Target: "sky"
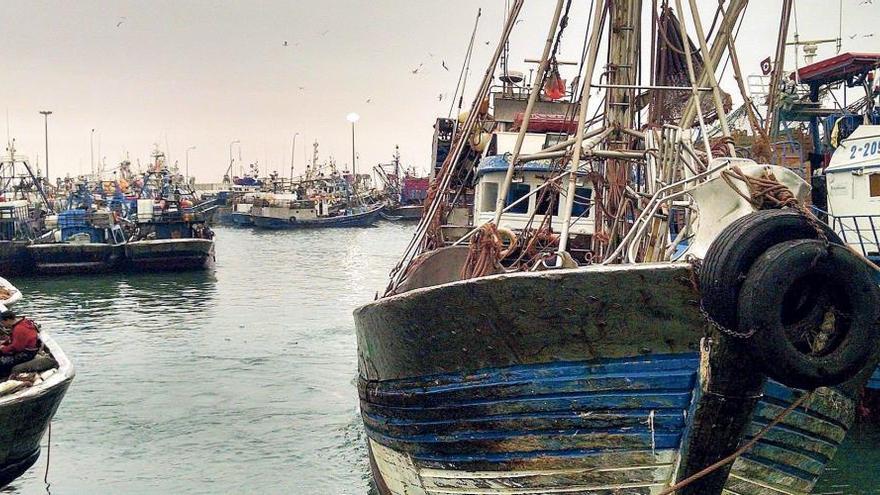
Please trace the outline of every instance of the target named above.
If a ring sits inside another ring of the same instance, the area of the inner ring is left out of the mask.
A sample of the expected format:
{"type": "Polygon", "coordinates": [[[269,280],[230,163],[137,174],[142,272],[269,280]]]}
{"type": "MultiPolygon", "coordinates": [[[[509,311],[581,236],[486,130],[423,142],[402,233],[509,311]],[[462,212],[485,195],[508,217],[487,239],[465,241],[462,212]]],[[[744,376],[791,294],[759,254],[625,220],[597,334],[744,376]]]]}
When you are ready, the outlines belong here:
{"type": "MultiPolygon", "coordinates": [[[[477,11],[482,9],[466,95],[466,106],[487,66],[501,30],[506,0],[264,0],[260,1],[136,0],[96,1],[4,0],[0,16],[3,67],[0,79],[0,104],[8,119],[3,124],[8,137],[15,138],[17,150],[44,165],[43,110],[49,110],[50,176],[89,173],[93,147],[96,161],[104,160],[110,169],[126,157],[145,164],[156,144],[185,170],[185,150],[189,147],[189,171],[201,182],[219,182],[229,163],[230,142],[238,139],[244,163],[259,162],[261,169],[289,174],[292,139],[297,132],[295,169],[301,173],[317,139],[321,161],[333,155],[341,167],[351,162],[351,126],[345,116],[353,111],[361,116],[355,127],[359,172],[390,159],[397,145],[404,164],[428,171],[434,118],[447,115],[477,11]]],[[[759,62],[774,52],[782,0],[751,0],[737,42],[744,73],[759,73],[759,62]]],[[[523,61],[540,55],[555,1],[528,0],[511,39],[510,69],[527,72],[535,66],[523,61]]],[[[880,0],[843,0],[843,51],[880,51],[880,0]]],[[[802,39],[836,38],[840,0],[796,0],[797,31],[802,39]]],[[[564,34],[559,60],[580,60],[590,0],[572,0],[571,21],[564,34]]],[[[718,0],[698,0],[703,22],[707,28],[718,0]]],[[[739,95],[729,69],[721,83],[726,92],[739,95]]],[[[835,56],[834,44],[820,45],[819,58],[835,56]]],[[[793,67],[794,51],[789,49],[788,66],[793,67]]],[[[571,80],[573,69],[563,69],[563,76],[571,80]]]]}

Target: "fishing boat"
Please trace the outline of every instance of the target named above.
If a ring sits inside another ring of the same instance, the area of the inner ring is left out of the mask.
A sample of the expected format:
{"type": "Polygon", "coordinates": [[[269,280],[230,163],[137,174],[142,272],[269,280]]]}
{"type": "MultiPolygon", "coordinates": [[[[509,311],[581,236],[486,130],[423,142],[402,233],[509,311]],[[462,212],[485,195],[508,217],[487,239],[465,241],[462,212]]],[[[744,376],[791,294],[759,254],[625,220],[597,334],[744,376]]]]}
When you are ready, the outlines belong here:
{"type": "Polygon", "coordinates": [[[158,166],[145,176],[145,186],[140,193],[130,219],[133,225],[133,232],[124,245],[127,268],[133,271],[166,271],[207,269],[212,267],[215,259],[213,233],[202,214],[193,209],[193,202],[180,188],[175,188],[167,169],[160,165],[165,156],[156,155],[158,166]]]}
{"type": "Polygon", "coordinates": [[[803,206],[810,194],[809,184],[791,169],[738,157],[726,119],[725,99],[713,75],[725,53],[737,60],[731,35],[748,2],[729,1],[712,36],[707,38],[695,2],[690,2],[696,44],[688,38],[682,1],[655,3],[651,81],[644,85],[636,75],[644,6],[639,0],[596,0],[577,86],[567,89],[554,55],[570,16],[563,0],[555,3],[547,40],[532,82],[506,70],[506,49],[524,2],[514,1],[470,110],[454,123],[446,155],[433,179],[424,216],[381,298],[355,310],[359,365],[358,390],[373,478],[380,494],[548,494],[809,494],[854,421],[857,398],[878,363],[880,294],[871,265],[803,206]],[[599,118],[587,119],[596,89],[606,93],[599,118]],[[603,34],[608,46],[607,70],[595,81],[603,34]],[[707,125],[718,120],[722,137],[710,142],[707,125]],[[493,91],[494,75],[499,65],[505,69],[493,91]]]}
{"type": "Polygon", "coordinates": [[[346,227],[364,227],[373,225],[379,218],[384,207],[382,203],[370,203],[367,195],[361,194],[355,185],[353,176],[335,173],[335,165],[331,164],[331,171],[328,175],[306,177],[292,186],[289,193],[266,193],[254,200],[249,212],[250,219],[254,227],[269,229],[339,228],[346,227]]]}
{"type": "Polygon", "coordinates": [[[37,239],[26,248],[36,274],[57,275],[91,273],[105,273],[115,271],[122,267],[125,257],[125,248],[126,236],[114,213],[108,209],[95,210],[77,209],[69,209],[59,213],[57,217],[58,227],[37,239]]]}
{"type": "Polygon", "coordinates": [[[40,334],[42,349],[34,360],[16,366],[9,377],[2,377],[0,383],[0,489],[4,488],[29,469],[39,459],[41,439],[48,428],[75,374],[73,366],[61,348],[48,332],[42,330],[40,334]]]}
{"type": "Polygon", "coordinates": [[[16,152],[14,139],[8,143],[5,154],[0,157],[0,273],[7,275],[28,273],[32,268],[31,260],[27,253],[27,247],[30,242],[44,233],[44,220],[51,211],[51,203],[43,187],[42,178],[34,172],[26,156],[16,152]]]}
{"type": "Polygon", "coordinates": [[[421,218],[423,210],[423,204],[427,194],[429,179],[425,177],[419,177],[413,168],[405,169],[401,166],[399,148],[396,147],[392,162],[387,164],[380,164],[374,167],[374,171],[384,185],[384,194],[387,204],[381,215],[384,219],[391,221],[416,221],[421,218]]]}

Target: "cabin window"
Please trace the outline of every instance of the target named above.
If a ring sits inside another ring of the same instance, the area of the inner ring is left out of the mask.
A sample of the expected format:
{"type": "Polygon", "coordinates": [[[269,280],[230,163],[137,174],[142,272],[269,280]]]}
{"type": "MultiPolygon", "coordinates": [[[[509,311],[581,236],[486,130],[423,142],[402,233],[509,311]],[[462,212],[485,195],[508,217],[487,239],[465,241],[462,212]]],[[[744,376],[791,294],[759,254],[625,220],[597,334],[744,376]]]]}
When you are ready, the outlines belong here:
{"type": "Polygon", "coordinates": [[[556,206],[559,202],[559,193],[550,191],[548,188],[543,191],[539,191],[536,195],[537,196],[536,211],[536,215],[545,215],[549,214],[554,215],[556,210],[556,206]]]}
{"type": "Polygon", "coordinates": [[[545,140],[542,149],[545,149],[560,143],[564,141],[568,138],[568,135],[563,133],[547,133],[545,136],[545,140]]]}
{"type": "Polygon", "coordinates": [[[485,212],[494,211],[495,209],[498,196],[498,183],[492,182],[484,182],[482,188],[481,203],[480,210],[485,212]]]}
{"type": "Polygon", "coordinates": [[[880,173],[869,174],[869,183],[870,197],[880,197],[880,173]]]}
{"type": "Polygon", "coordinates": [[[590,207],[592,199],[592,189],[585,187],[576,187],[574,202],[572,209],[572,216],[576,218],[581,216],[585,217],[589,216],[590,207]]]}
{"type": "MultiPolygon", "coordinates": [[[[528,194],[530,190],[530,185],[523,183],[512,183],[508,192],[505,205],[505,208],[528,194]]],[[[528,212],[529,204],[529,200],[527,199],[517,204],[512,208],[507,211],[510,213],[517,213],[524,214],[528,212]]]]}

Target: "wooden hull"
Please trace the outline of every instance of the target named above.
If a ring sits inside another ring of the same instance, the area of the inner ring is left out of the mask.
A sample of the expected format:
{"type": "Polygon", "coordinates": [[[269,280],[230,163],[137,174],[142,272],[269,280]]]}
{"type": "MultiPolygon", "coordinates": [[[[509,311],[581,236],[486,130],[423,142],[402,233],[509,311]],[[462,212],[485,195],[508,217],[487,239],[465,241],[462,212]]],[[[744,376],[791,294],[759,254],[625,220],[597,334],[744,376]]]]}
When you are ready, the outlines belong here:
{"type": "Polygon", "coordinates": [[[214,258],[214,240],[202,239],[188,239],[167,239],[130,242],[125,245],[125,253],[129,270],[133,271],[148,272],[187,270],[201,270],[208,269],[213,266],[214,258]]]}
{"type": "Polygon", "coordinates": [[[382,207],[380,207],[361,213],[342,216],[290,221],[290,220],[268,217],[253,216],[253,223],[255,227],[275,230],[294,229],[333,228],[358,227],[366,227],[374,225],[380,216],[382,207]]]}
{"type": "Polygon", "coordinates": [[[46,332],[42,332],[43,341],[59,364],[58,371],[43,383],[12,395],[0,397],[0,488],[4,487],[21,475],[37,460],[40,454],[40,442],[64,396],[74,376],[74,370],[72,365],[57,345],[46,332]]]}
{"type": "Polygon", "coordinates": [[[50,244],[35,244],[27,247],[27,251],[33,261],[34,271],[39,274],[53,275],[74,274],[105,273],[119,269],[123,264],[125,252],[123,246],[113,246],[106,244],[88,243],[84,244],[64,243],[52,243],[50,244]]]}
{"type": "Polygon", "coordinates": [[[0,274],[5,276],[25,274],[30,272],[33,268],[31,259],[27,252],[27,243],[23,241],[0,241],[0,274]]]}
{"type": "Polygon", "coordinates": [[[253,226],[253,217],[248,213],[244,213],[234,212],[230,214],[230,218],[233,225],[240,226],[253,226]]]}
{"type": "Polygon", "coordinates": [[[391,221],[416,221],[420,220],[423,212],[423,205],[410,205],[408,206],[402,206],[394,208],[389,208],[382,212],[382,217],[385,219],[391,221]]]}
{"type": "MultiPolygon", "coordinates": [[[[608,267],[496,276],[414,290],[377,301],[355,310],[359,355],[359,395],[374,477],[382,495],[418,495],[459,493],[502,494],[656,494],[676,481],[677,472],[693,462],[686,452],[694,446],[694,410],[704,403],[699,343],[707,328],[695,304],[687,266],[680,265],[648,265],[636,267],[608,267]]],[[[822,389],[806,409],[799,409],[738,460],[717,489],[696,491],[702,495],[808,494],[852,423],[856,383],[837,390],[822,389]]],[[[801,394],[771,381],[765,387],[765,397],[746,411],[755,415],[736,442],[755,433],[801,394]]]]}

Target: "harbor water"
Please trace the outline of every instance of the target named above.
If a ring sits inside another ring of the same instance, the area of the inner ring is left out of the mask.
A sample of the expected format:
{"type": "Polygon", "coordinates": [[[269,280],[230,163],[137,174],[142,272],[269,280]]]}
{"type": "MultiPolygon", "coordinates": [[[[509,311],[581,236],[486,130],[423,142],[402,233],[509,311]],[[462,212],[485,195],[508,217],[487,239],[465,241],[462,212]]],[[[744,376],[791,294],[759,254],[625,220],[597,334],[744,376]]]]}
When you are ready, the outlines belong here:
{"type": "MultiPolygon", "coordinates": [[[[193,494],[239,493],[366,494],[370,486],[363,431],[357,411],[356,350],[351,313],[355,307],[373,299],[412,234],[413,224],[382,223],[378,228],[280,232],[218,228],[216,272],[14,280],[27,297],[20,308],[53,334],[78,367],[76,378],[52,425],[51,457],[45,447],[39,463],[3,493],[30,494],[178,493],[193,494]],[[48,488],[43,480],[48,461],[48,488]]],[[[836,460],[818,493],[853,494],[879,493],[880,432],[860,425],[836,460]]]]}

